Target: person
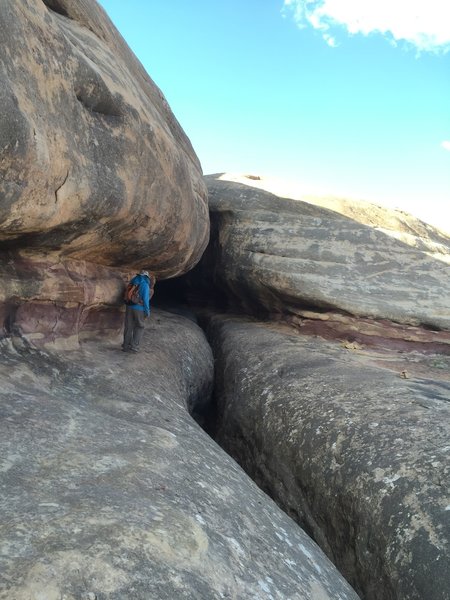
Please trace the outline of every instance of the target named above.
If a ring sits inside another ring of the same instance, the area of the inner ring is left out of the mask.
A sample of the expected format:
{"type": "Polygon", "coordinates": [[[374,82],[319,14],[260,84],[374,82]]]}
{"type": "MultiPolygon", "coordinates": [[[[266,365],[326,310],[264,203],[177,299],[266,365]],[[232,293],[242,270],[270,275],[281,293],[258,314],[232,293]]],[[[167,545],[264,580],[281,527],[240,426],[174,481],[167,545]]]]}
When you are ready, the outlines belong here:
{"type": "Polygon", "coordinates": [[[142,271],[131,279],[130,284],[139,284],[139,289],[140,303],[126,302],[124,334],[122,349],[125,352],[138,352],[140,344],[144,331],[144,321],[150,314],[150,298],[152,297],[154,290],[155,277],[145,270],[140,270],[142,271]]]}

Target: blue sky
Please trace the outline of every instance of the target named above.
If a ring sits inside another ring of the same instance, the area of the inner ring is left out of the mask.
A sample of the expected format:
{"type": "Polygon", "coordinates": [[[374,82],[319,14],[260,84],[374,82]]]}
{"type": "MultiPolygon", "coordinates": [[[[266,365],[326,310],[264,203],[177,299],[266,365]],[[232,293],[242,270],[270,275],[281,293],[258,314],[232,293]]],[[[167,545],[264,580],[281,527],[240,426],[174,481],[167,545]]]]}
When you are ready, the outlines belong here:
{"type": "Polygon", "coordinates": [[[305,193],[332,194],[364,199],[401,208],[450,230],[450,39],[445,0],[252,0],[100,0],[107,13],[165,96],[192,143],[206,174],[218,172],[251,173],[296,182],[305,193]]]}

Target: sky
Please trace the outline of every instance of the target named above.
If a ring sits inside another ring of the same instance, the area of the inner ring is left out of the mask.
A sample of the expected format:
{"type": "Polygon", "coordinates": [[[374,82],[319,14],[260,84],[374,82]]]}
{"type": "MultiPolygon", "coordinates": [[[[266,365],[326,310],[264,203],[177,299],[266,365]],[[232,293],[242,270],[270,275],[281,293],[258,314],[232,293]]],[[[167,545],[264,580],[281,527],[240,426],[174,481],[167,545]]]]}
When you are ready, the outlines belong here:
{"type": "Polygon", "coordinates": [[[99,0],[109,16],[164,95],[193,146],[205,174],[223,172],[259,175],[293,183],[304,194],[332,195],[361,199],[405,210],[450,232],[450,30],[447,17],[447,0],[156,0],[99,0]]]}

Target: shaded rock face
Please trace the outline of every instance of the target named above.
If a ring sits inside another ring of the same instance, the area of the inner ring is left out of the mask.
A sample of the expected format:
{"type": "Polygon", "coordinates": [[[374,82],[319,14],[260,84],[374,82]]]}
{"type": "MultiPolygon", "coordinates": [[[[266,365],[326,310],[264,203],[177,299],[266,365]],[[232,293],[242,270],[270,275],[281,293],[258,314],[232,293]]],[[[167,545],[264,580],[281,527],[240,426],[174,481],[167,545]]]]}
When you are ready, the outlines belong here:
{"type": "Polygon", "coordinates": [[[184,318],[155,310],[145,334],[141,355],[124,354],[106,343],[85,343],[81,350],[59,356],[39,351],[15,337],[0,342],[1,411],[0,434],[0,540],[0,598],[6,600],[79,599],[118,600],[238,598],[244,600],[357,600],[356,595],[313,541],[246,476],[242,469],[201,430],[188,413],[203,410],[212,387],[213,363],[210,349],[199,327],[184,318]]]}
{"type": "Polygon", "coordinates": [[[375,212],[370,225],[368,213],[359,215],[353,210],[352,218],[326,208],[295,200],[284,199],[259,189],[221,179],[217,176],[207,176],[206,180],[209,193],[212,230],[212,240],[192,287],[197,289],[203,282],[205,291],[213,286],[221,290],[230,308],[237,308],[251,314],[263,313],[303,318],[311,313],[338,313],[335,320],[339,320],[339,315],[389,321],[412,326],[422,325],[437,330],[450,328],[450,279],[448,275],[450,256],[450,242],[446,236],[412,218],[388,218],[390,211],[375,212]]]}
{"type": "Polygon", "coordinates": [[[450,503],[449,488],[450,358],[442,355],[375,353],[314,337],[295,334],[291,327],[246,321],[238,318],[214,316],[209,318],[208,334],[214,347],[218,412],[216,437],[223,447],[234,456],[259,485],[318,542],[363,598],[370,600],[442,600],[450,598],[450,573],[448,566],[450,531],[450,503]]]}
{"type": "Polygon", "coordinates": [[[0,312],[6,327],[18,316],[17,324],[25,334],[32,329],[38,334],[51,332],[65,343],[78,336],[80,329],[73,323],[92,322],[103,304],[106,308],[102,316],[111,331],[116,331],[120,316],[109,307],[118,305],[122,291],[117,284],[133,269],[145,268],[154,271],[159,278],[177,275],[190,269],[199,259],[208,240],[209,222],[205,187],[198,158],[160,91],[148,76],[99,5],[93,0],[22,0],[1,0],[0,28],[3,33],[0,51],[0,226],[0,286],[3,290],[0,312]],[[61,324],[34,328],[36,321],[61,324]],[[23,305],[19,312],[11,308],[23,305]],[[101,284],[95,281],[96,270],[101,284]]]}
{"type": "Polygon", "coordinates": [[[4,253],[4,260],[0,264],[0,304],[3,308],[3,312],[0,316],[5,334],[20,333],[36,346],[57,349],[73,349],[78,346],[80,339],[107,337],[115,339],[119,338],[123,322],[123,313],[118,305],[123,295],[124,279],[119,271],[87,262],[68,259],[62,260],[55,256],[49,261],[48,255],[29,252],[4,253]]]}

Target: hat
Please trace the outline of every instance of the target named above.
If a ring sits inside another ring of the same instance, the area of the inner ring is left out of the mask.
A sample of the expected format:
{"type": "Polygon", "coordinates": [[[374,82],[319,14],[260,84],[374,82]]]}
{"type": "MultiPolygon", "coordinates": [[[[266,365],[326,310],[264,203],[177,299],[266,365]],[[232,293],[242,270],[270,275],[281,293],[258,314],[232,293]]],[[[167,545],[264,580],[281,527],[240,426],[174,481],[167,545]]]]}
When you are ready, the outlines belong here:
{"type": "Polygon", "coordinates": [[[140,275],[146,276],[150,278],[149,272],[145,270],[141,270],[140,273],[140,275]]]}

